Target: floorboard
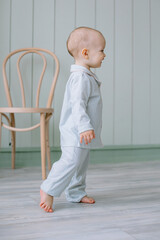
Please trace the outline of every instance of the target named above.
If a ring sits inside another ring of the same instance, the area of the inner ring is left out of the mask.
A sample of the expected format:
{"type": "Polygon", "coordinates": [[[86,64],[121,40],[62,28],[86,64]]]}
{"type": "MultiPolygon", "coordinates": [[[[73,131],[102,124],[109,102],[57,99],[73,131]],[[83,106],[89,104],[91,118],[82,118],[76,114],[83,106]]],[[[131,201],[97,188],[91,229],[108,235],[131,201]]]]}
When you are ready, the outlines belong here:
{"type": "Polygon", "coordinates": [[[0,168],[0,240],[28,240],[32,239],[59,240],[81,240],[140,240],[160,240],[160,160],[143,161],[106,163],[96,164],[90,164],[87,176],[87,193],[95,198],[96,202],[94,205],[90,205],[79,203],[69,203],[65,198],[64,192],[59,198],[55,198],[53,213],[45,213],[39,206],[39,187],[41,183],[41,168],[36,166],[19,168],[14,170],[7,168],[0,168]]]}

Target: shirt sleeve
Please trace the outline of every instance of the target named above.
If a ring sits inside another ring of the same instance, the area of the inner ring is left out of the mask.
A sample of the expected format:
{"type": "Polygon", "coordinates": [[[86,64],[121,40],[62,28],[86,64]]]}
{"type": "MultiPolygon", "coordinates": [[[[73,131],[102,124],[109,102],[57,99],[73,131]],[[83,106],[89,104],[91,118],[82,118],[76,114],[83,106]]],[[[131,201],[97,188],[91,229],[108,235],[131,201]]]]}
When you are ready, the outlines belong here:
{"type": "Polygon", "coordinates": [[[71,104],[73,120],[78,130],[78,132],[79,134],[85,131],[90,130],[94,130],[93,126],[91,125],[91,121],[87,113],[87,106],[91,91],[91,84],[89,78],[84,74],[76,74],[72,80],[71,83],[71,104]]]}

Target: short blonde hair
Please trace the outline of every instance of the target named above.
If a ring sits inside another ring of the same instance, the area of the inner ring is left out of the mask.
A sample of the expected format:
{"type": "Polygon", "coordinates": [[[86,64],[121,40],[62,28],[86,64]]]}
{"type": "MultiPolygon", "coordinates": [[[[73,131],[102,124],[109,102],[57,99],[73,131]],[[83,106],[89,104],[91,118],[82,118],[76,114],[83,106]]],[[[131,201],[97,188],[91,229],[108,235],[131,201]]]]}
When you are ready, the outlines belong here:
{"type": "Polygon", "coordinates": [[[100,34],[102,34],[100,35],[104,38],[103,34],[99,31],[95,29],[88,27],[81,26],[83,27],[79,27],[73,30],[70,34],[68,38],[66,43],[67,47],[67,49],[69,53],[72,57],[74,57],[74,53],[77,49],[80,42],[80,41],[84,41],[84,42],[88,40],[88,36],[87,32],[90,31],[94,31],[100,34]],[[79,41],[78,42],[74,42],[73,39],[75,36],[76,32],[80,34],[78,35],[81,35],[81,37],[79,37],[79,41]],[[82,33],[83,31],[83,35],[82,33]],[[72,46],[71,44],[72,42],[72,46]]]}

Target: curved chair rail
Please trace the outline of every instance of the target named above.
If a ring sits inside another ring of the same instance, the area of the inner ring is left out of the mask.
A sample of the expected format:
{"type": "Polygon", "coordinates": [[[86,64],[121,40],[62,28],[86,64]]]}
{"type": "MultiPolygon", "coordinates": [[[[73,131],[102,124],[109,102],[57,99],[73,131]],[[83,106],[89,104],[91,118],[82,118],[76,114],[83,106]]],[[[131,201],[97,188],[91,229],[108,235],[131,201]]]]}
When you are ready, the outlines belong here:
{"type": "Polygon", "coordinates": [[[56,68],[52,84],[50,90],[49,96],[47,104],[47,107],[51,107],[52,102],[55,88],[59,72],[59,62],[57,56],[52,52],[48,50],[40,48],[23,48],[11,52],[5,59],[3,63],[3,73],[4,85],[7,98],[8,104],[9,107],[13,107],[13,105],[9,89],[6,71],[6,64],[9,58],[13,55],[20,52],[25,52],[18,58],[17,65],[17,69],[20,82],[21,91],[22,99],[22,104],[24,108],[25,106],[25,99],[24,88],[20,70],[19,67],[19,63],[22,57],[27,54],[30,53],[34,53],[38,54],[42,57],[44,64],[42,72],[40,78],[39,82],[38,87],[36,98],[36,107],[40,106],[39,105],[39,99],[40,89],[42,81],[46,67],[46,60],[43,54],[39,52],[44,52],[49,54],[50,55],[54,58],[56,64],[56,68]]]}
{"type": "MultiPolygon", "coordinates": [[[[39,127],[40,127],[40,123],[37,124],[31,127],[27,128],[17,128],[8,126],[2,122],[1,121],[1,126],[2,126],[7,129],[11,131],[24,132],[33,130],[39,127]]],[[[52,115],[53,114],[50,114],[46,117],[45,122],[48,122],[52,115]]]]}
{"type": "Polygon", "coordinates": [[[0,144],[1,142],[1,128],[2,126],[7,129],[11,131],[12,149],[12,168],[15,169],[15,162],[16,136],[15,132],[24,132],[33,130],[40,127],[40,131],[41,155],[42,177],[43,181],[46,177],[46,154],[47,152],[48,165],[48,169],[51,169],[50,149],[49,142],[49,121],[54,111],[55,110],[51,107],[55,89],[56,83],[58,77],[59,71],[59,62],[57,56],[52,52],[48,50],[39,48],[23,48],[11,52],[5,59],[3,62],[3,77],[6,96],[7,97],[8,107],[0,107],[0,144]],[[36,107],[26,107],[25,94],[23,82],[20,69],[20,61],[25,55],[30,53],[34,53],[41,56],[43,60],[43,68],[40,77],[37,90],[36,99],[36,107]],[[6,64],[9,58],[13,55],[20,52],[24,52],[18,57],[17,66],[17,70],[20,83],[21,96],[22,100],[22,107],[13,107],[10,91],[8,84],[7,76],[6,71],[6,64]],[[46,59],[42,52],[46,53],[52,56],[55,62],[55,69],[52,83],[50,88],[47,102],[46,107],[39,107],[39,99],[42,81],[43,79],[47,64],[46,59]],[[40,113],[40,122],[32,126],[25,128],[16,128],[15,123],[15,118],[14,114],[18,114],[21,113],[40,113]],[[8,125],[2,122],[2,117],[5,117],[8,123],[8,125]],[[9,112],[10,118],[5,114],[9,112]]]}

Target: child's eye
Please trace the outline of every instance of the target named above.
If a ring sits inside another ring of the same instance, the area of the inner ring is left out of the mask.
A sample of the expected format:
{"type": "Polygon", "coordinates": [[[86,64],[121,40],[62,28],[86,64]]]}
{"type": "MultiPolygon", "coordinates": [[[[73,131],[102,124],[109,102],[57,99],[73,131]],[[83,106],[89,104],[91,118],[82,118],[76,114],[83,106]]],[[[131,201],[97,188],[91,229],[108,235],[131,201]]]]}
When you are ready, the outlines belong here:
{"type": "Polygon", "coordinates": [[[104,52],[104,50],[101,50],[101,52],[104,52]]]}

